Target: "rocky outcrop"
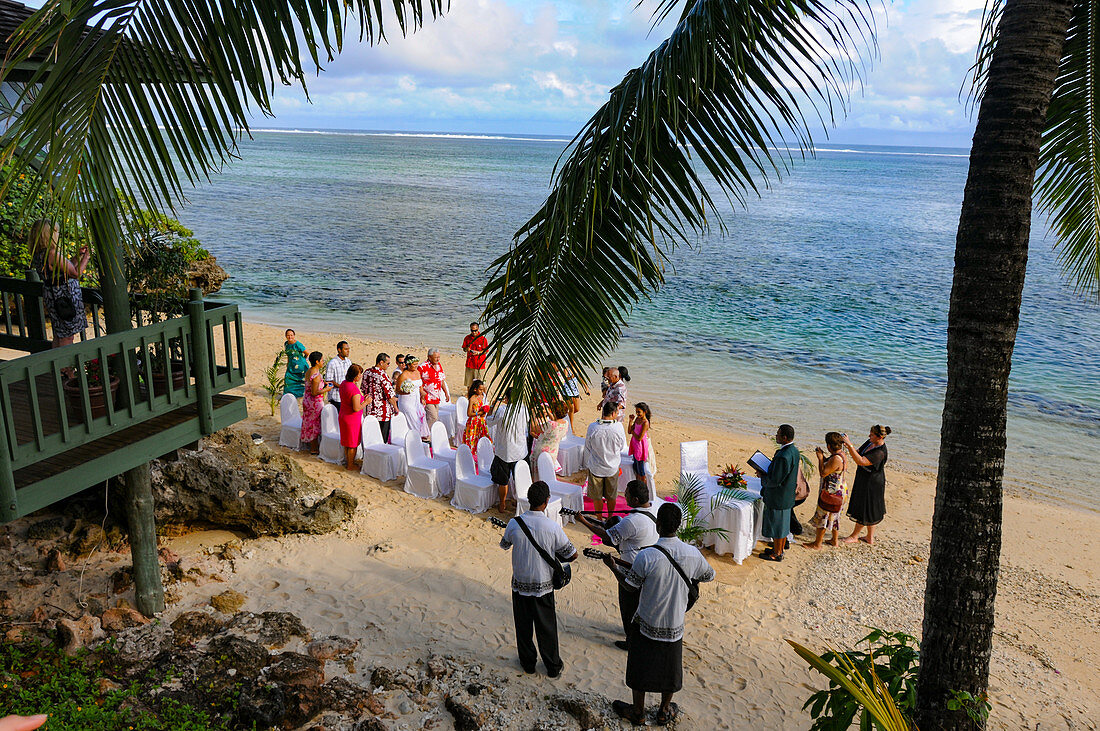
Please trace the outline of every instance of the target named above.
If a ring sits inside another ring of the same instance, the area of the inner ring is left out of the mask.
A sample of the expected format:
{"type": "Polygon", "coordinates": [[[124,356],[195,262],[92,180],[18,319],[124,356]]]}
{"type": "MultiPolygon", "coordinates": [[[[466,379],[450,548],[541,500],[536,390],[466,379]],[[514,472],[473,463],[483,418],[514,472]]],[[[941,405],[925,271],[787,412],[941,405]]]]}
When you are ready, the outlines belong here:
{"type": "Polygon", "coordinates": [[[186,275],[191,287],[197,287],[202,289],[204,295],[208,295],[219,291],[222,285],[229,277],[228,273],[218,264],[216,257],[212,256],[192,262],[186,275]]]}
{"type": "Polygon", "coordinates": [[[352,516],[358,501],[345,491],[336,490],[326,493],[318,483],[305,475],[293,459],[262,445],[257,446],[245,435],[233,430],[224,430],[205,439],[203,451],[183,451],[175,461],[154,463],[152,476],[158,526],[177,524],[192,525],[201,524],[240,529],[254,536],[330,532],[352,516]]]}

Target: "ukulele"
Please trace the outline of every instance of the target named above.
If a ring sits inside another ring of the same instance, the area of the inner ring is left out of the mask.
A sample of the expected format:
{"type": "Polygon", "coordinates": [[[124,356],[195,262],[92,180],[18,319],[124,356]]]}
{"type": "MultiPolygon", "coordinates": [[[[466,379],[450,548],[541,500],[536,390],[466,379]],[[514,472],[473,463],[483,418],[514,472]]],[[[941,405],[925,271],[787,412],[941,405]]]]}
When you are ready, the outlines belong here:
{"type": "Polygon", "coordinates": [[[613,554],[601,551],[593,547],[583,548],[582,553],[585,557],[596,560],[603,561],[607,557],[611,557],[617,565],[625,569],[630,569],[632,564],[614,556],[613,554]]]}
{"type": "Polygon", "coordinates": [[[501,519],[496,517],[490,516],[489,519],[490,523],[495,526],[501,528],[507,528],[508,524],[507,522],[501,519]]]}

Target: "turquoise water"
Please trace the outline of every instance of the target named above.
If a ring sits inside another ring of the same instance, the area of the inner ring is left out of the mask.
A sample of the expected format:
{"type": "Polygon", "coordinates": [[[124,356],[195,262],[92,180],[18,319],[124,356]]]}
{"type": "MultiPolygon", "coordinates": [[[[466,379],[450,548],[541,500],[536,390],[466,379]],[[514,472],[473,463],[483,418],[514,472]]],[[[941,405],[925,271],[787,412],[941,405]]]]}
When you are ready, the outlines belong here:
{"type": "MultiPolygon", "coordinates": [[[[610,361],[633,365],[632,393],[648,398],[663,414],[770,435],[777,421],[792,421],[811,446],[827,428],[861,434],[871,423],[888,423],[898,431],[891,439],[894,461],[919,469],[934,469],[945,376],[945,334],[955,232],[968,161],[964,150],[823,145],[815,159],[802,162],[744,209],[721,211],[730,233],[712,232],[674,255],[666,287],[649,302],[640,296],[622,344],[610,361]]],[[[233,276],[223,290],[257,319],[456,346],[466,323],[477,316],[484,269],[543,200],[563,140],[262,132],[241,147],[243,159],[192,196],[180,215],[233,276]]],[[[1063,280],[1041,222],[1036,222],[1011,383],[1009,485],[1072,505],[1092,505],[1100,457],[1100,308],[1075,296],[1063,280]]]]}

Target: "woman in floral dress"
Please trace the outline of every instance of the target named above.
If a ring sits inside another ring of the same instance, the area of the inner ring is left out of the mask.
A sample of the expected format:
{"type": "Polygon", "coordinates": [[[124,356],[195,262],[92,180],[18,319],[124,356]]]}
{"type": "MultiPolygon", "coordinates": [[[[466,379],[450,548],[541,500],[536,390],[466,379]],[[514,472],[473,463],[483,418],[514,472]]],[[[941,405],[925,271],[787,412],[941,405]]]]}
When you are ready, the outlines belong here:
{"type": "Polygon", "coordinates": [[[466,426],[460,442],[469,446],[476,458],[478,440],[483,437],[489,437],[484,406],[485,383],[481,380],[475,379],[471,384],[467,392],[468,404],[466,426]]]}
{"type": "MultiPolygon", "coordinates": [[[[568,423],[566,419],[569,409],[563,401],[556,401],[550,405],[549,410],[553,418],[547,420],[544,424],[543,429],[534,442],[531,449],[531,463],[537,467],[539,456],[544,452],[549,453],[553,459],[556,472],[560,472],[561,466],[557,459],[560,443],[568,431],[568,423]]],[[[539,479],[545,481],[551,476],[539,475],[539,479]]]]}
{"type": "Polygon", "coordinates": [[[810,549],[818,549],[822,548],[825,531],[832,530],[832,536],[829,545],[838,547],[839,525],[840,515],[846,493],[846,486],[844,482],[844,476],[846,469],[846,459],[843,453],[844,446],[843,435],[836,432],[828,432],[825,436],[826,445],[829,451],[828,455],[819,447],[815,449],[818,462],[818,468],[821,478],[820,493],[839,497],[839,508],[834,512],[829,511],[821,506],[820,499],[814,515],[810,522],[817,529],[816,538],[813,543],[804,543],[803,546],[810,549]]]}
{"type": "Polygon", "coordinates": [[[303,411],[301,433],[301,441],[308,445],[311,454],[318,454],[318,443],[321,427],[321,414],[324,404],[325,396],[333,387],[325,383],[321,372],[323,355],[320,351],[313,351],[309,356],[310,367],[305,377],[305,388],[303,400],[303,411]]]}

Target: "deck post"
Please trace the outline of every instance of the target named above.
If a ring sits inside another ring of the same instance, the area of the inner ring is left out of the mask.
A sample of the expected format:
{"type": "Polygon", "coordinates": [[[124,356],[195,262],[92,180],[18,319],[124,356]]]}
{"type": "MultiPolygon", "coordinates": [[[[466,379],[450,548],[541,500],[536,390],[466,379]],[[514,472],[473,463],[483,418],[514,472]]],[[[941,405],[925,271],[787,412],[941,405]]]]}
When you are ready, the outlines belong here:
{"type": "MultiPolygon", "coordinates": [[[[27,297],[24,303],[28,331],[26,336],[45,341],[47,337],[44,306],[43,301],[40,297],[27,297]]],[[[31,268],[26,270],[26,280],[32,282],[41,282],[38,272],[31,268]]]]}
{"type": "Polygon", "coordinates": [[[4,435],[0,444],[0,523],[6,523],[15,519],[18,512],[16,491],[6,434],[7,430],[5,425],[2,411],[0,411],[0,435],[4,435]]]}
{"type": "Polygon", "coordinates": [[[188,311],[190,322],[192,343],[194,358],[193,366],[194,370],[197,396],[197,405],[200,429],[203,435],[213,434],[213,386],[210,366],[212,362],[208,338],[202,290],[198,288],[190,288],[189,293],[188,311]]]}
{"type": "MultiPolygon", "coordinates": [[[[165,610],[164,592],[161,578],[155,526],[154,505],[151,488],[151,468],[149,462],[124,472],[125,496],[124,501],[130,539],[137,607],[144,615],[150,617],[165,610]]],[[[104,302],[104,317],[108,333],[123,332],[132,328],[128,285],[122,265],[123,259],[122,243],[113,239],[111,232],[115,229],[105,217],[112,214],[104,207],[95,207],[88,211],[89,226],[97,248],[101,290],[104,302]]]]}

